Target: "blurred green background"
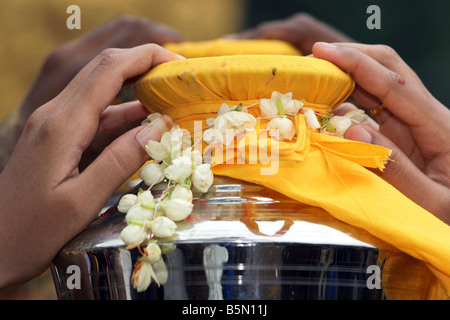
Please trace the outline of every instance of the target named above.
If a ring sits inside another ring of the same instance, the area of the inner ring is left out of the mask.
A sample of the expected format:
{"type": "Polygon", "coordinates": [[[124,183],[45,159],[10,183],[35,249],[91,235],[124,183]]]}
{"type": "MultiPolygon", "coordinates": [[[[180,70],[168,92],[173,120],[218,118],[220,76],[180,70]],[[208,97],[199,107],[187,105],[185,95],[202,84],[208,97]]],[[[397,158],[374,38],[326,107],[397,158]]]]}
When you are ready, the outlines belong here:
{"type": "MultiPolygon", "coordinates": [[[[46,57],[56,46],[84,34],[115,17],[125,13],[147,18],[152,21],[168,25],[178,30],[186,40],[207,40],[255,26],[264,21],[286,18],[297,12],[306,12],[334,26],[359,42],[374,44],[380,43],[392,46],[418,74],[431,92],[446,105],[450,106],[449,76],[450,70],[449,48],[450,12],[450,1],[436,0],[391,0],[377,1],[355,0],[166,0],[129,0],[125,1],[111,0],[69,0],[20,0],[12,1],[0,0],[0,123],[19,104],[29,89],[46,57]],[[66,9],[71,3],[81,7],[81,30],[67,30],[66,25],[67,14],[66,9]],[[377,4],[381,10],[381,30],[369,30],[366,26],[366,21],[369,16],[366,12],[368,5],[377,4]]],[[[56,299],[50,272],[46,273],[3,298],[12,299],[56,299]]]]}
{"type": "Polygon", "coordinates": [[[385,44],[394,48],[399,54],[417,73],[432,94],[448,107],[450,106],[450,18],[450,1],[440,0],[383,0],[379,1],[361,0],[252,0],[247,2],[246,8],[247,18],[245,22],[245,28],[255,26],[264,21],[285,18],[297,12],[306,12],[335,27],[359,42],[371,44],[385,44]],[[366,26],[366,21],[370,15],[365,12],[370,5],[377,5],[381,11],[381,30],[369,30],[366,26]]]}

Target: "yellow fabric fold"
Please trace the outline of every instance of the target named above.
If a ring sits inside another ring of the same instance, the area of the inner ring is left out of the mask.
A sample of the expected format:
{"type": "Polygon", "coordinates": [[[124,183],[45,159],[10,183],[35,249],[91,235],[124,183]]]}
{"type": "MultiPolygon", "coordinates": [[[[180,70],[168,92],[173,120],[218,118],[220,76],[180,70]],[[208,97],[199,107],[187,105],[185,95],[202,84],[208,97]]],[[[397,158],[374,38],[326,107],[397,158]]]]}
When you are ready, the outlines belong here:
{"type": "Polygon", "coordinates": [[[219,39],[204,41],[190,41],[178,43],[168,43],[164,45],[165,48],[184,57],[188,58],[207,57],[229,55],[251,54],[292,55],[301,55],[301,52],[290,43],[279,40],[259,39],[245,40],[225,39],[221,38],[219,39]]]}
{"type": "MultiPolygon", "coordinates": [[[[258,120],[255,130],[256,138],[247,140],[240,137],[235,145],[214,151],[226,154],[213,164],[214,174],[243,180],[262,185],[279,192],[301,204],[317,208],[316,213],[323,217],[327,214],[334,225],[359,231],[377,240],[378,244],[387,244],[388,250],[382,255],[386,276],[383,280],[385,292],[389,299],[450,299],[450,227],[410,200],[388,183],[367,168],[383,170],[391,151],[382,147],[325,135],[308,129],[303,115],[299,114],[294,118],[297,134],[293,140],[276,142],[263,136],[266,120],[258,120]],[[264,148],[278,144],[277,159],[271,158],[269,163],[248,163],[252,143],[264,148]],[[244,152],[225,153],[231,148],[238,152],[243,147],[244,152]],[[262,175],[263,170],[276,169],[262,175]]],[[[266,56],[237,56],[206,59],[189,59],[183,62],[169,63],[158,66],[140,80],[135,87],[136,96],[152,111],[167,113],[183,128],[198,134],[198,122],[201,128],[206,129],[206,118],[214,118],[221,103],[250,105],[262,98],[270,98],[272,91],[293,92],[293,98],[301,100],[316,111],[326,113],[345,100],[354,88],[354,83],[348,75],[329,63],[314,58],[266,56]]],[[[260,114],[258,108],[250,107],[248,112],[259,118],[260,114]]]]}

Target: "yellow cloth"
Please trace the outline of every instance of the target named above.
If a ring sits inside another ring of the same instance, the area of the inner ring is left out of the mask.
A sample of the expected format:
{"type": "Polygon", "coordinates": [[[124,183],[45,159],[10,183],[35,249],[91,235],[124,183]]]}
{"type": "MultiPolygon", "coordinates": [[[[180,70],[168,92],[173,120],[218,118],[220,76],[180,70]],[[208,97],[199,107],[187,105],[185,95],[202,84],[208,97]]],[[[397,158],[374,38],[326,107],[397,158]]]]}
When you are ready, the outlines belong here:
{"type": "MultiPolygon", "coordinates": [[[[358,230],[362,230],[371,236],[389,245],[389,252],[384,253],[386,278],[383,279],[385,292],[388,298],[398,299],[407,298],[449,299],[450,295],[450,227],[411,201],[389,184],[364,167],[383,169],[391,151],[384,148],[325,135],[307,129],[304,116],[300,114],[295,117],[296,137],[291,141],[279,141],[279,162],[266,164],[236,164],[243,159],[251,159],[251,152],[237,153],[223,157],[224,161],[231,160],[231,164],[216,162],[212,168],[215,174],[244,180],[266,186],[302,203],[320,208],[338,221],[358,230]],[[264,175],[261,170],[276,165],[278,170],[269,175],[264,175]],[[402,281],[397,279],[407,279],[408,290],[399,289],[402,281]],[[405,267],[402,271],[397,266],[405,267]]],[[[135,86],[135,94],[151,111],[166,113],[183,128],[193,132],[195,120],[201,120],[204,130],[206,126],[205,119],[214,117],[221,103],[250,105],[262,98],[269,98],[274,90],[284,93],[293,92],[293,98],[303,101],[305,105],[325,115],[346,99],[353,89],[354,84],[351,78],[331,63],[314,58],[286,56],[229,56],[225,57],[190,59],[168,63],[156,67],[141,79],[135,86]]],[[[259,128],[265,128],[266,120],[258,120],[255,132],[259,133],[259,128]]],[[[241,143],[262,143],[263,139],[243,139],[241,143]]],[[[259,108],[251,107],[248,111],[259,118],[259,108]]]]}
{"type": "Polygon", "coordinates": [[[189,42],[173,43],[168,43],[164,45],[165,48],[184,57],[189,58],[207,57],[228,55],[247,54],[297,55],[301,55],[301,52],[289,43],[279,40],[249,40],[215,39],[217,40],[189,42]]]}

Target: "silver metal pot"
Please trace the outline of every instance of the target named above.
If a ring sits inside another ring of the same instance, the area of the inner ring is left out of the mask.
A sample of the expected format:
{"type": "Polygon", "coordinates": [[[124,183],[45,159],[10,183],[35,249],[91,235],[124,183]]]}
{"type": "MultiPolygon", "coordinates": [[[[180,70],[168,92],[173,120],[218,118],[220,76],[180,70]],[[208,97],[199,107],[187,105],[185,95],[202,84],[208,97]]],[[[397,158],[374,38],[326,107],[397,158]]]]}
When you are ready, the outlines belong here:
{"type": "MultiPolygon", "coordinates": [[[[371,244],[358,240],[351,235],[311,219],[311,214],[308,207],[265,187],[221,177],[215,177],[215,182],[208,193],[197,195],[193,212],[187,220],[177,225],[178,238],[167,243],[177,245],[174,250],[163,256],[168,272],[168,282],[159,287],[154,283],[144,292],[139,293],[130,285],[133,266],[140,254],[137,249],[127,250],[120,238],[120,232],[126,225],[124,214],[117,211],[114,204],[84,231],[67,244],[59,253],[53,262],[52,269],[55,285],[59,299],[92,299],[105,300],[128,299],[173,300],[195,300],[218,299],[230,300],[249,299],[341,299],[374,300],[383,299],[383,290],[374,284],[370,270],[374,267],[382,270],[378,260],[379,250],[371,244]]],[[[158,193],[158,185],[151,192],[158,193]]]]}

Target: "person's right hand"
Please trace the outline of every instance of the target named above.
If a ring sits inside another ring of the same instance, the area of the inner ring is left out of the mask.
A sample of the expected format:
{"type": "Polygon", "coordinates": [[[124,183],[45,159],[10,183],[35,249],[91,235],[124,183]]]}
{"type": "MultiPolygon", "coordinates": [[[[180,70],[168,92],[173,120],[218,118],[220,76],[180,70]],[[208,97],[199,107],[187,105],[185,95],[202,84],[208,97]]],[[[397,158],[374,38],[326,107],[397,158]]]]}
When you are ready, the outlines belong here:
{"type": "Polygon", "coordinates": [[[349,43],[330,44],[326,43],[316,43],[313,48],[314,56],[331,62],[352,75],[357,85],[353,95],[364,108],[372,111],[382,105],[383,107],[376,115],[379,127],[379,131],[368,125],[354,125],[347,130],[344,138],[385,146],[392,150],[391,159],[380,176],[412,200],[445,222],[450,224],[450,144],[448,140],[450,132],[450,110],[439,102],[425,87],[413,70],[402,60],[394,50],[386,46],[349,43]]]}
{"type": "Polygon", "coordinates": [[[179,42],[183,40],[181,35],[173,29],[167,26],[151,22],[145,19],[126,15],[117,18],[95,29],[84,36],[66,43],[53,50],[46,60],[35,82],[22,107],[30,114],[38,107],[55,97],[85,65],[101,52],[106,49],[111,48],[129,48],[148,43],[154,43],[160,45],[170,42],[179,42]]]}
{"type": "Polygon", "coordinates": [[[246,30],[240,33],[229,35],[228,38],[241,39],[273,39],[286,41],[297,47],[304,55],[308,55],[312,53],[313,44],[319,41],[332,42],[352,42],[351,38],[336,29],[306,13],[298,13],[286,19],[270,21],[265,22],[252,29],[246,30]]]}

